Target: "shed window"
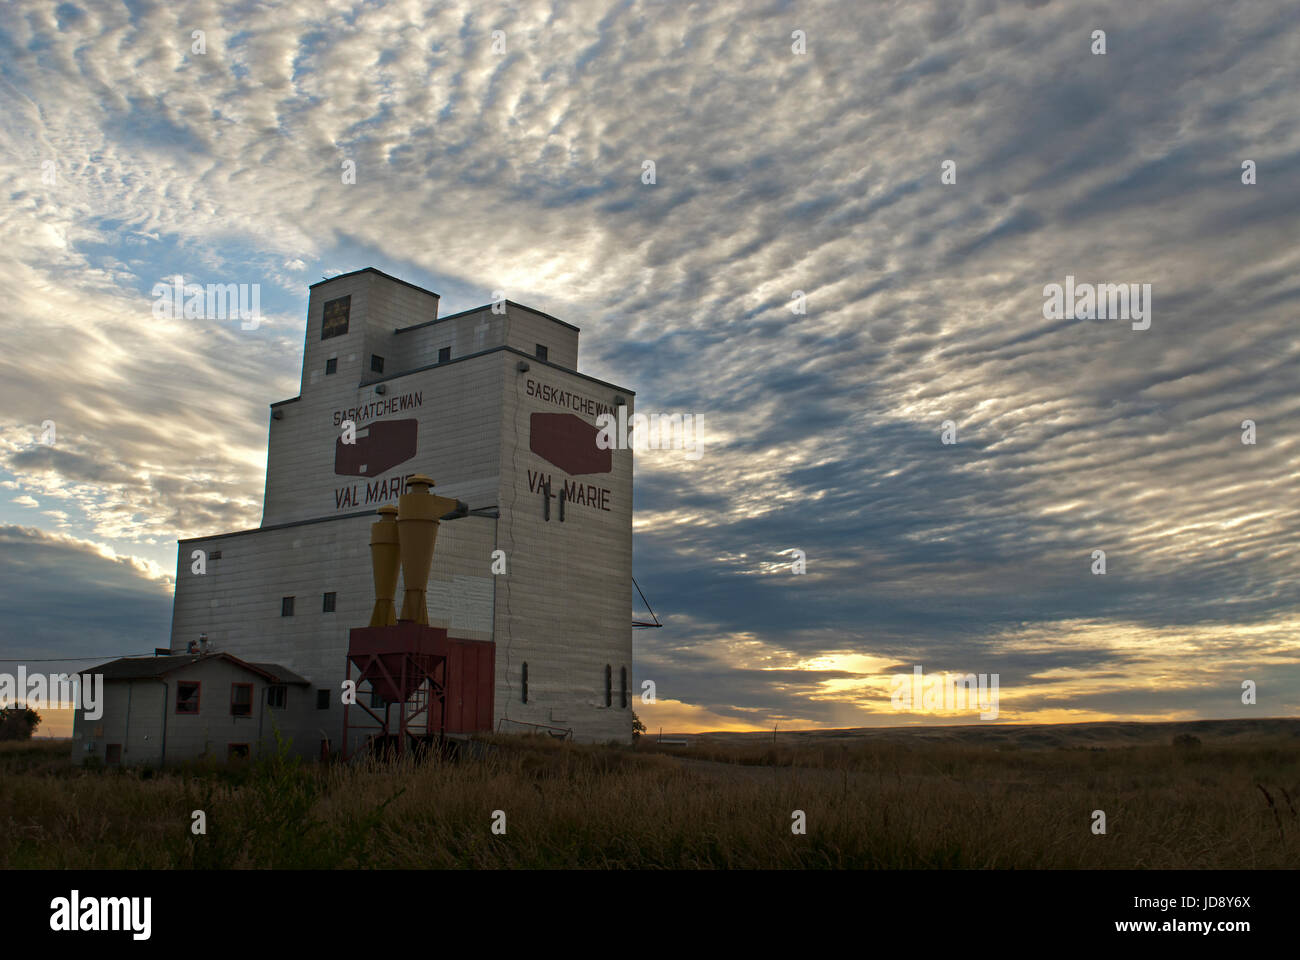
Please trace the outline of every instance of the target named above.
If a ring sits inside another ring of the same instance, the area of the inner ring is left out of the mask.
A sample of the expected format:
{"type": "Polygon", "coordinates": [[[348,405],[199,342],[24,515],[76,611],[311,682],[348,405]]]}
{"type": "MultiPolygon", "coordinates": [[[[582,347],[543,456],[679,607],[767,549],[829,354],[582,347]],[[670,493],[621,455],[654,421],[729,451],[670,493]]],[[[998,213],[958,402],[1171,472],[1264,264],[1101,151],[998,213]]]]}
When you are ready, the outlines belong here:
{"type": "Polygon", "coordinates": [[[439,349],[438,354],[438,363],[444,363],[450,361],[451,357],[451,347],[444,347],[439,349]]]}
{"type": "Polygon", "coordinates": [[[604,692],[605,706],[608,707],[612,706],[612,667],[607,664],[605,668],[604,679],[604,692]]]}
{"type": "Polygon", "coordinates": [[[232,716],[250,716],[252,711],[253,685],[249,683],[231,683],[231,707],[230,711],[232,716]]]}
{"type": "Polygon", "coordinates": [[[371,355],[370,368],[372,372],[382,373],[384,368],[384,358],[377,355],[371,355]]]}
{"type": "Polygon", "coordinates": [[[249,755],[249,743],[230,743],[228,746],[228,760],[246,760],[249,755]]]}
{"type": "Polygon", "coordinates": [[[548,358],[548,348],[545,346],[540,344],[536,344],[536,357],[541,360],[546,361],[548,358]]]}
{"type": "Polygon", "coordinates": [[[620,671],[620,692],[621,708],[626,709],[628,706],[628,682],[627,667],[622,667],[620,671]]]}
{"type": "Polygon", "coordinates": [[[318,710],[324,710],[329,709],[331,700],[331,691],[328,689],[317,689],[317,701],[316,705],[318,710]]]}
{"type": "Polygon", "coordinates": [[[336,373],[337,369],[337,357],[327,358],[325,369],[326,375],[331,375],[336,373]]]}
{"type": "Polygon", "coordinates": [[[287,686],[279,684],[267,686],[267,703],[268,707],[279,709],[285,708],[287,701],[287,686]]]}
{"type": "Polygon", "coordinates": [[[323,612],[328,613],[335,612],[336,606],[336,592],[328,592],[323,594],[323,612]]]}
{"type": "Polygon", "coordinates": [[[294,597],[290,596],[282,598],[282,607],[281,616],[284,617],[294,616],[294,597]]]}
{"type": "Polygon", "coordinates": [[[522,665],[522,702],[526,704],[528,701],[528,665],[526,661],[522,665]]]}
{"type": "Polygon", "coordinates": [[[201,682],[178,681],[177,686],[177,698],[175,712],[179,714],[198,714],[200,709],[201,682]]]}

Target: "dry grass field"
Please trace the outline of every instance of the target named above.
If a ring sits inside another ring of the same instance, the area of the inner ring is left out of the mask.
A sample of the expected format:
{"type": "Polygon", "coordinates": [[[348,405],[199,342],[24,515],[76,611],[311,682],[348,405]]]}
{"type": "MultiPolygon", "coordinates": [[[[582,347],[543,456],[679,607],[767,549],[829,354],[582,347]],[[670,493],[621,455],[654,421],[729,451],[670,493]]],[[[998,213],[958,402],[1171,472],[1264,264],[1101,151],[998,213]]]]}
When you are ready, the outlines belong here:
{"type": "Polygon", "coordinates": [[[0,866],[7,868],[651,868],[885,868],[1295,868],[1300,857],[1300,719],[1167,724],[933,727],[780,734],[719,734],[693,738],[689,748],[659,746],[646,737],[635,747],[566,744],[543,738],[488,737],[479,757],[411,763],[316,766],[273,755],[244,765],[152,770],[74,768],[67,743],[0,744],[0,866]],[[190,832],[195,809],[206,812],[206,835],[190,832]],[[1107,834],[1092,834],[1093,810],[1105,811],[1107,834]],[[792,833],[792,811],[806,814],[807,834],[792,833]],[[505,812],[505,834],[492,833],[494,811],[505,812]]]}

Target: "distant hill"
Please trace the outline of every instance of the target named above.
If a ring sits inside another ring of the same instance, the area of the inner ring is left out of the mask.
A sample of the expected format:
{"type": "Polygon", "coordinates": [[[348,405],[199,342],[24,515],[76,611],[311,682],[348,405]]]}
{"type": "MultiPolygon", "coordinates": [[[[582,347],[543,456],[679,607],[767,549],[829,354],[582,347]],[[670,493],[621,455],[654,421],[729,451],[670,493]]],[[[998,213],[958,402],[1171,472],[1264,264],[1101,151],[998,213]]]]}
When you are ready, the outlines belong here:
{"type": "MultiPolygon", "coordinates": [[[[952,725],[920,725],[896,727],[851,728],[834,730],[778,731],[777,742],[787,746],[873,740],[879,741],[1007,746],[1023,749],[1073,747],[1118,747],[1170,743],[1175,736],[1190,734],[1206,744],[1220,744],[1300,736],[1300,718],[1262,718],[1164,722],[1127,722],[1117,721],[1051,724],[1014,724],[992,723],[952,725]]],[[[684,735],[666,733],[662,736],[729,744],[772,742],[772,732],[716,732],[684,735]]],[[[646,740],[652,742],[657,738],[651,734],[646,740]]]]}

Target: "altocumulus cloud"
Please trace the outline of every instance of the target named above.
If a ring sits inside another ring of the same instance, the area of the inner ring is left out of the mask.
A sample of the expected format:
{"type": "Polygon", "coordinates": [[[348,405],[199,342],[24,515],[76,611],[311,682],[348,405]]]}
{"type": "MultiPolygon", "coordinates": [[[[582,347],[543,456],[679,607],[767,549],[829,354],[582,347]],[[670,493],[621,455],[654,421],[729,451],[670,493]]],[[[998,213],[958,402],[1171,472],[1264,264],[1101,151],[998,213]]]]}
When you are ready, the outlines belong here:
{"type": "MultiPolygon", "coordinates": [[[[636,573],[669,627],[638,634],[637,675],[711,723],[889,723],[888,674],[911,666],[1002,674],[1003,719],[1234,716],[1240,678],[1259,681],[1263,715],[1297,709],[1297,413],[1300,173],[1300,10],[1286,5],[1179,2],[750,5],[283,3],[270,6],[11,2],[0,30],[0,263],[9,279],[1,357],[0,519],[33,523],[32,499],[63,534],[171,569],[177,538],[257,525],[268,402],[295,395],[306,283],[368,263],[444,293],[447,312],[488,301],[494,289],[584,327],[584,370],[637,388],[639,409],[704,413],[707,452],[697,463],[664,451],[637,460],[636,573]],[[258,329],[150,316],[151,284],[179,272],[196,281],[261,282],[269,319],[258,329]],[[1121,321],[1043,319],[1042,288],[1069,275],[1090,282],[1153,284],[1153,326],[1139,333],[1121,321]],[[55,449],[38,449],[44,419],[59,425],[55,449]],[[788,548],[807,552],[807,574],[789,572],[788,548]],[[1107,30],[1107,55],[1089,53],[1092,29],[1107,30]],[[1243,419],[1257,422],[1258,444],[1239,442],[1243,419]],[[1089,573],[1093,549],[1108,555],[1106,576],[1089,573]],[[1240,183],[1241,161],[1257,163],[1258,184],[1240,183]],[[943,420],[956,424],[957,444],[938,442],[943,420]],[[657,184],[640,183],[643,161],[656,162],[657,184]],[[807,293],[807,314],[787,309],[796,290],[807,293]],[[791,52],[794,29],[806,31],[807,54],[791,52]],[[940,183],[943,161],[956,163],[956,183],[940,183]],[[343,186],[339,168],[350,159],[358,182],[343,186]]],[[[105,561],[88,552],[63,582],[85,582],[56,614],[71,626],[94,607],[105,561]]],[[[14,569],[41,570],[56,546],[23,533],[3,543],[14,569]]]]}

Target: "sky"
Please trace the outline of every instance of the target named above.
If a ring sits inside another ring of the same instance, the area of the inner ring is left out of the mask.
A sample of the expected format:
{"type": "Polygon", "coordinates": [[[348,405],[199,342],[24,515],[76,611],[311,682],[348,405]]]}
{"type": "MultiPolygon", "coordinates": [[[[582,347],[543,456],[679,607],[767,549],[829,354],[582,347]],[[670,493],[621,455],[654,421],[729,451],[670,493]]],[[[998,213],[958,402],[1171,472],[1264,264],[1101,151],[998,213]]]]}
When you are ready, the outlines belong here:
{"type": "Polygon", "coordinates": [[[635,707],[650,729],[689,731],[983,722],[968,710],[899,710],[889,695],[894,674],[997,674],[1001,722],[1189,719],[1300,714],[1300,326],[1300,5],[1273,1],[773,3],[67,2],[6,1],[0,23],[0,332],[0,670],[73,668],[167,644],[177,541],[260,524],[269,403],[296,396],[309,283],[368,265],[440,293],[443,315],[490,302],[495,290],[582,328],[582,372],[636,389],[638,410],[702,416],[705,452],[637,452],[634,521],[635,576],[665,626],[635,632],[634,688],[652,679],[658,702],[635,707]],[[155,317],[151,289],[179,273],[189,282],[259,283],[263,323],[155,317]],[[1048,290],[1074,284],[1150,284],[1146,320],[1053,313],[1048,290]]]}

